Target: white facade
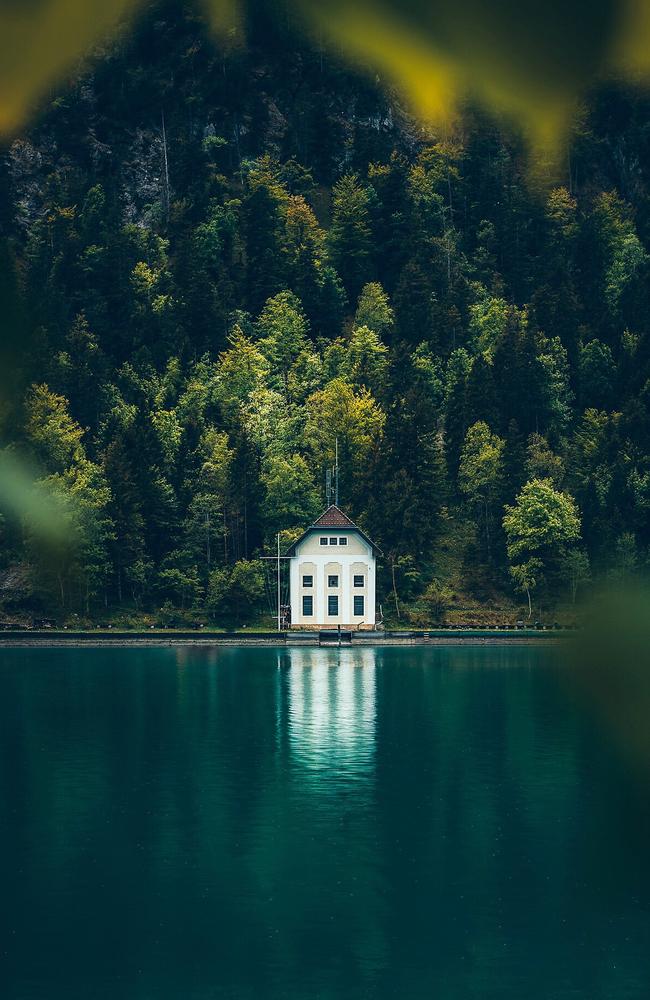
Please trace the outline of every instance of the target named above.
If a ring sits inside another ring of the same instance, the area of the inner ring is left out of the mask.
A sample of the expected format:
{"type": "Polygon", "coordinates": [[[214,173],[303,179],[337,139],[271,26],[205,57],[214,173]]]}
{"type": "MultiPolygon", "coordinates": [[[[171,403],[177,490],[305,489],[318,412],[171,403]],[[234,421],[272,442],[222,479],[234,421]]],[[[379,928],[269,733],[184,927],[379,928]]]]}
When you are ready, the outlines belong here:
{"type": "Polygon", "coordinates": [[[290,598],[292,627],[317,629],[342,627],[351,628],[373,628],[376,622],[375,597],[376,556],[374,546],[359,529],[343,515],[327,518],[327,511],[322,517],[325,523],[316,522],[290,550],[290,598]],[[327,525],[327,521],[345,519],[349,524],[327,525]]]}

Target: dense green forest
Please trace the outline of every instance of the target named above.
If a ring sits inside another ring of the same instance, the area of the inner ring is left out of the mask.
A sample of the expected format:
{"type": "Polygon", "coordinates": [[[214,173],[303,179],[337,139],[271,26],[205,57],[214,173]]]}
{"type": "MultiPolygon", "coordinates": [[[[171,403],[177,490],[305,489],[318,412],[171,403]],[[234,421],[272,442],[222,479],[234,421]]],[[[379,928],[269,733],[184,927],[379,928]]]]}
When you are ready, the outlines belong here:
{"type": "Polygon", "coordinates": [[[6,337],[22,346],[3,378],[3,446],[28,458],[65,524],[64,538],[44,537],[28,516],[1,521],[0,590],[4,618],[51,614],[59,620],[245,623],[272,611],[262,554],[272,552],[277,531],[287,542],[324,508],[324,475],[339,440],[341,505],[382,548],[380,597],[386,613],[412,624],[513,613],[566,614],[596,581],[626,579],[647,569],[650,540],[650,97],[615,82],[597,88],[582,108],[559,166],[531,164],[524,138],[468,101],[455,131],[424,129],[375,75],[351,71],[286,21],[251,16],[246,46],[216,43],[194,7],[176,1],[148,4],[137,25],[94,54],[77,78],[53,92],[29,130],[0,149],[0,245],[6,337]]]}

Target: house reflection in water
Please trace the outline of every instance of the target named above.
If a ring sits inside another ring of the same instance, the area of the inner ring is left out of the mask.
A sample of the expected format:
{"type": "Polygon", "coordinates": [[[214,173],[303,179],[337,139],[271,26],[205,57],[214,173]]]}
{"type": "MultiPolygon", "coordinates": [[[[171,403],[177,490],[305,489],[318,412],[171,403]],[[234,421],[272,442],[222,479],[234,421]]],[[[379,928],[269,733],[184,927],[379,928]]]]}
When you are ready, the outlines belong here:
{"type": "Polygon", "coordinates": [[[288,740],[291,757],[306,768],[320,770],[336,766],[336,779],[340,782],[354,782],[374,769],[376,702],[376,654],[373,648],[328,650],[327,649],[288,649],[288,740]]]}

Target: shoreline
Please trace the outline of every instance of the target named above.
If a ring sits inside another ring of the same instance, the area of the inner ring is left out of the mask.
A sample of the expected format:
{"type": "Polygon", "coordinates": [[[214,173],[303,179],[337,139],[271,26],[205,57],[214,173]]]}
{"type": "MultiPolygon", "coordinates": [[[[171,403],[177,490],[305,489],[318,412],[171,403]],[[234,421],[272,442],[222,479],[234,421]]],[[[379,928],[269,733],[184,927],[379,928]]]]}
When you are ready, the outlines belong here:
{"type": "Polygon", "coordinates": [[[337,633],[276,632],[262,633],[236,633],[156,632],[152,634],[140,632],[68,632],[30,631],[0,632],[0,648],[153,648],[186,646],[271,647],[286,649],[308,647],[334,648],[414,646],[494,645],[558,645],[572,634],[569,630],[507,630],[477,629],[453,630],[449,629],[388,632],[355,632],[340,642],[337,633]]]}

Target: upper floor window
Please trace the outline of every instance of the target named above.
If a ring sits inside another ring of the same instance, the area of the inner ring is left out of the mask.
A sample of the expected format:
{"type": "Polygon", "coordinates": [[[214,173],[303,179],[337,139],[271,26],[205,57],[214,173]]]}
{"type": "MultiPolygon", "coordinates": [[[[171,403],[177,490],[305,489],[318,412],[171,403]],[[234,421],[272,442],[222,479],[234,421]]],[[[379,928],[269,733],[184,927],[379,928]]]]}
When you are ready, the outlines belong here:
{"type": "Polygon", "coordinates": [[[320,545],[325,547],[328,543],[328,538],[321,535],[320,540],[320,545]]]}
{"type": "Polygon", "coordinates": [[[338,541],[336,537],[330,537],[329,540],[329,544],[330,546],[337,545],[337,541],[338,541]]]}
{"type": "Polygon", "coordinates": [[[354,575],[354,587],[363,587],[364,585],[364,576],[362,575],[354,575]]]}
{"type": "Polygon", "coordinates": [[[313,575],[303,575],[302,582],[304,587],[313,587],[313,575]]]}
{"type": "Polygon", "coordinates": [[[339,583],[339,579],[338,575],[328,575],[328,587],[334,588],[338,587],[339,583]]]}
{"type": "Polygon", "coordinates": [[[349,543],[347,537],[343,536],[338,538],[338,542],[340,546],[345,546],[349,543]]]}

